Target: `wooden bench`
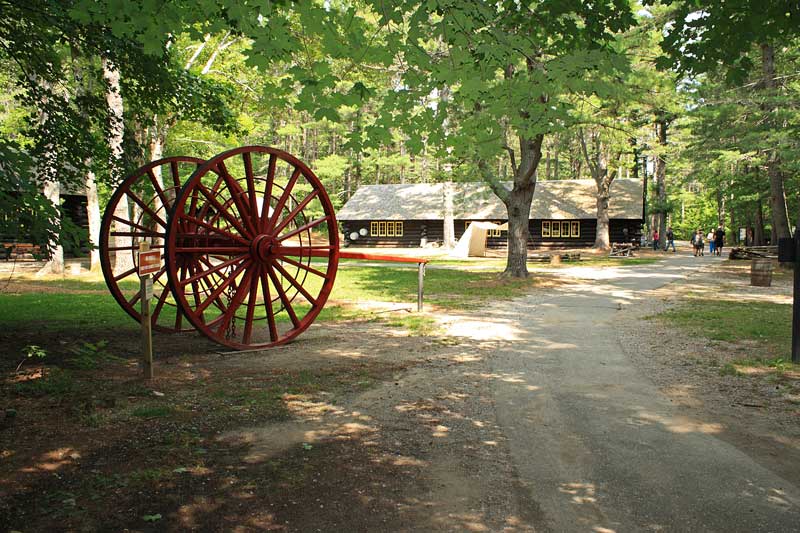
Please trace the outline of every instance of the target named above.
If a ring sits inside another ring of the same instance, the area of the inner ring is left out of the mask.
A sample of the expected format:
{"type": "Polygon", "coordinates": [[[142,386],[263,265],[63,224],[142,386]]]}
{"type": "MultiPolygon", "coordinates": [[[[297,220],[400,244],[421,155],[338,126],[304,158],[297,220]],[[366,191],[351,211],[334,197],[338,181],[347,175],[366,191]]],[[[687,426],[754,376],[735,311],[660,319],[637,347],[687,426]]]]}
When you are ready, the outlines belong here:
{"type": "Polygon", "coordinates": [[[554,256],[558,256],[561,261],[570,262],[576,262],[581,260],[581,254],[578,252],[568,252],[560,254],[533,254],[527,256],[527,262],[554,262],[553,259],[554,256]]]}

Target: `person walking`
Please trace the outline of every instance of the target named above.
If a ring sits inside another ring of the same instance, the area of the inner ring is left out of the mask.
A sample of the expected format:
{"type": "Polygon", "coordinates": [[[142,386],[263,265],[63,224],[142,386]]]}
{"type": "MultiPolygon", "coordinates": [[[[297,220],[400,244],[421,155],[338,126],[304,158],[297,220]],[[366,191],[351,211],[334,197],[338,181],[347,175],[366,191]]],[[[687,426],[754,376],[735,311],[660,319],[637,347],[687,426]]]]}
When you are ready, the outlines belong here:
{"type": "Polygon", "coordinates": [[[669,248],[671,245],[674,254],[676,251],[674,240],[674,234],[671,226],[667,228],[666,237],[666,244],[664,248],[665,253],[669,248]]]}
{"type": "Polygon", "coordinates": [[[659,240],[660,236],[657,228],[653,232],[653,251],[657,251],[659,247],[659,240]]]}
{"type": "Polygon", "coordinates": [[[700,229],[698,229],[692,238],[692,243],[694,247],[694,255],[695,257],[703,255],[704,245],[703,238],[704,240],[703,231],[700,229]]]}
{"type": "Polygon", "coordinates": [[[710,232],[706,235],[706,239],[709,243],[709,251],[711,255],[714,255],[715,249],[715,238],[713,229],[709,231],[710,232]]]}
{"type": "Polygon", "coordinates": [[[715,230],[714,237],[715,251],[717,256],[721,255],[724,244],[724,240],[725,232],[721,225],[715,230]]]}

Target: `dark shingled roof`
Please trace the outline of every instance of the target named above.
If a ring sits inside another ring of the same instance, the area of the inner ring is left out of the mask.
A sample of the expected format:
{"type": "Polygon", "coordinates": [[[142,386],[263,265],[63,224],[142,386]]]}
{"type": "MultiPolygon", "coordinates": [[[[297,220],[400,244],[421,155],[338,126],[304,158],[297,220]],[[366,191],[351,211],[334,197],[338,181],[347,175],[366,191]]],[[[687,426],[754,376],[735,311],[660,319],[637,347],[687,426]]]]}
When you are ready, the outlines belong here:
{"type": "MultiPolygon", "coordinates": [[[[440,183],[424,184],[391,184],[362,186],[336,215],[339,220],[432,220],[443,219],[445,185],[440,183]]],[[[589,179],[583,180],[568,180],[538,181],[536,187],[530,214],[530,219],[596,219],[595,181],[589,179]]],[[[454,219],[507,220],[506,208],[485,183],[481,182],[451,183],[453,188],[454,208],[454,219]]],[[[642,215],[642,181],[634,179],[617,179],[612,182],[609,216],[615,219],[640,219],[642,215]]]]}

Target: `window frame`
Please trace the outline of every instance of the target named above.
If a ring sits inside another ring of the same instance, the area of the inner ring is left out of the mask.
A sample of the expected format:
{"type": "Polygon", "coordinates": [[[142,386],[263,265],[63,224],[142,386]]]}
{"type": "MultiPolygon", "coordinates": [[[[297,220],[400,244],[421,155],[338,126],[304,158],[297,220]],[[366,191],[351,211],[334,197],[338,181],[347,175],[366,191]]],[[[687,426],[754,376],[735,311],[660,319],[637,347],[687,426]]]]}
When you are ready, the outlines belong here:
{"type": "Polygon", "coordinates": [[[571,221],[570,224],[570,237],[573,238],[580,238],[580,221],[571,221]]]}
{"type": "Polygon", "coordinates": [[[378,221],[371,221],[370,224],[370,236],[376,237],[380,235],[378,235],[379,225],[378,221]]]}
{"type": "Polygon", "coordinates": [[[550,238],[551,236],[551,224],[549,220],[543,220],[542,223],[542,237],[545,238],[550,238]]]}

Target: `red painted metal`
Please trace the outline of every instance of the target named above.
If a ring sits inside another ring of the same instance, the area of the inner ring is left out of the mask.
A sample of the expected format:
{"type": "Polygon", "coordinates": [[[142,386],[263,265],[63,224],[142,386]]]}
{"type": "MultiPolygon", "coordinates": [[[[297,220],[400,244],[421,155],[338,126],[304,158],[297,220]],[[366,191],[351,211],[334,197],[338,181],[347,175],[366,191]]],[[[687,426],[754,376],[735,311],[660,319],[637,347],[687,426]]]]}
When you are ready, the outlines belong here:
{"type": "Polygon", "coordinates": [[[288,342],[310,326],[322,309],[332,289],[340,256],[338,233],[334,210],[321,182],[303,162],[283,151],[265,146],[247,146],[224,152],[202,164],[177,195],[168,223],[165,255],[168,277],[174,298],[191,324],[210,339],[237,349],[264,348],[288,342]],[[325,243],[311,243],[312,229],[324,229],[325,243]]]}
{"type": "MultiPolygon", "coordinates": [[[[166,217],[172,207],[172,200],[182,185],[180,177],[190,175],[204,160],[192,157],[177,156],[155,161],[141,167],[124,179],[109,201],[102,220],[99,245],[102,270],[109,290],[123,309],[136,320],[140,321],[139,301],[140,295],[136,267],[139,242],[148,241],[153,249],[162,249],[166,231],[166,217]],[[128,208],[122,217],[115,212],[122,201],[127,201],[128,208]],[[124,240],[121,245],[117,239],[124,240]]],[[[154,276],[154,296],[156,300],[151,315],[151,322],[153,329],[164,332],[173,332],[191,330],[190,326],[184,323],[182,314],[172,299],[165,275],[166,270],[163,266],[154,276]]],[[[181,275],[188,275],[185,270],[181,275]]]]}
{"type": "Polygon", "coordinates": [[[358,259],[376,261],[398,262],[403,263],[421,263],[426,264],[430,261],[428,259],[403,256],[398,256],[352,252],[347,252],[341,251],[339,254],[340,259],[358,259]]]}

